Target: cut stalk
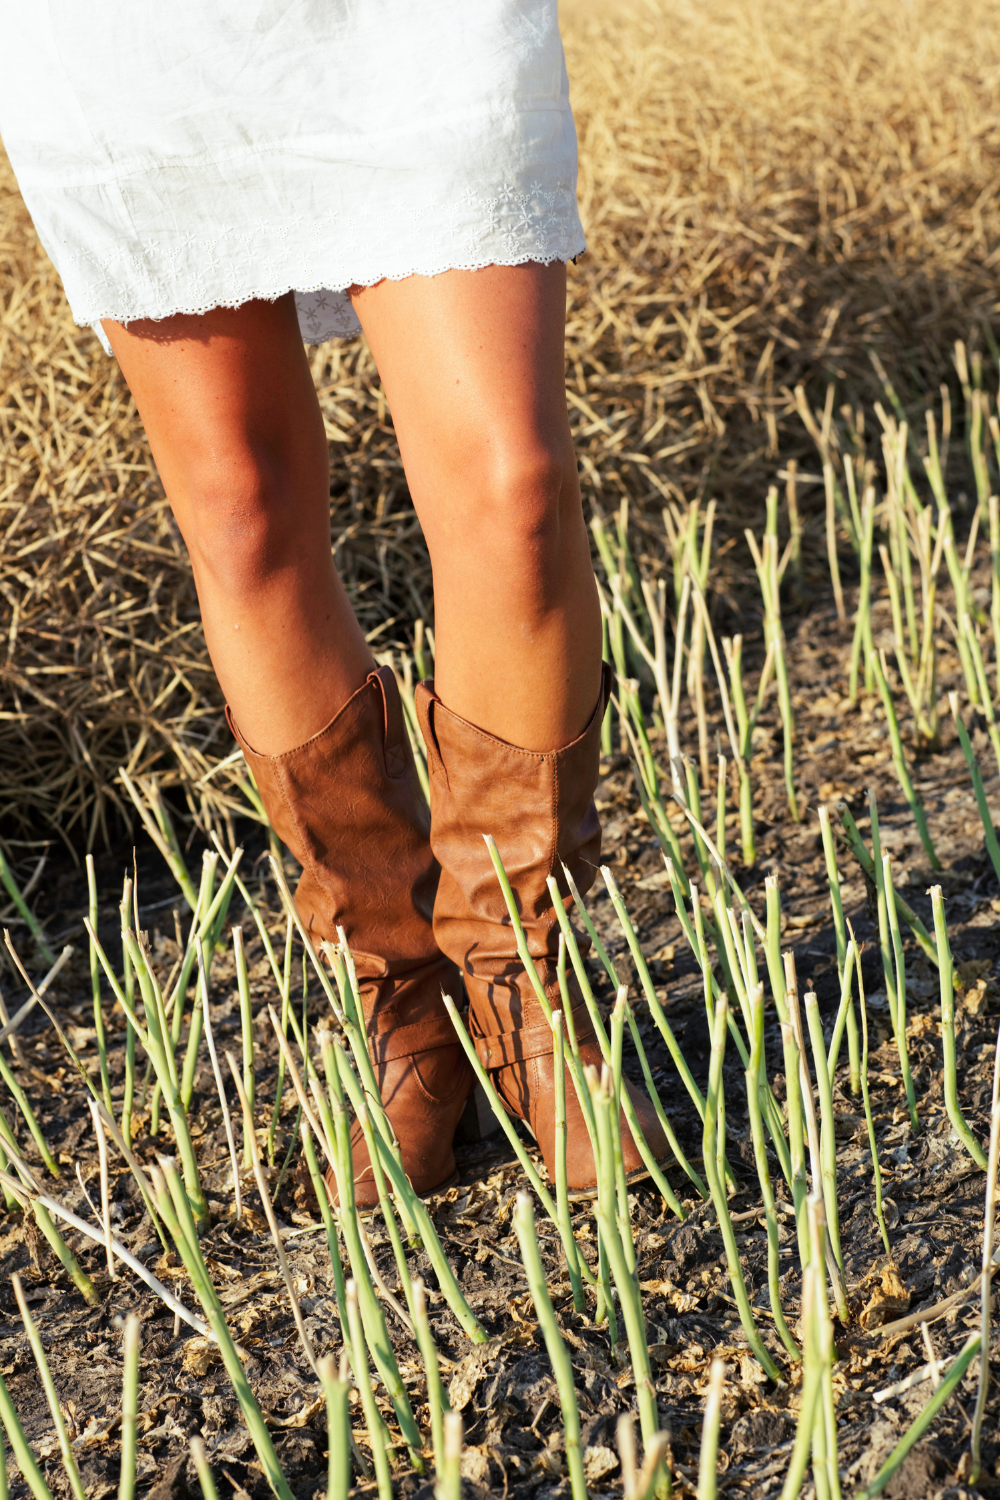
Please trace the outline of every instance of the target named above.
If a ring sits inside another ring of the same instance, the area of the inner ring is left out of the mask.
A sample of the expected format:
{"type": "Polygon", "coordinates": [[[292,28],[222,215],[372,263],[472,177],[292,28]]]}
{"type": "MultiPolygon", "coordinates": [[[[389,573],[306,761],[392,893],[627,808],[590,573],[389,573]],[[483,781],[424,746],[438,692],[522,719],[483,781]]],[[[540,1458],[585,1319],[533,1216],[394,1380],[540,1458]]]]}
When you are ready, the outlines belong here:
{"type": "Polygon", "coordinates": [[[944,1073],[943,1086],[946,1111],[956,1133],[962,1141],[973,1160],[980,1169],[987,1170],[987,1160],[963,1116],[958,1100],[954,1006],[953,962],[947,934],[942,888],[934,885],[930,890],[937,943],[942,1027],[943,1069],[944,1073]]]}
{"type": "Polygon", "coordinates": [[[350,1492],[351,1467],[350,1384],[341,1374],[339,1378],[332,1358],[328,1355],[319,1360],[318,1371],[326,1402],[328,1437],[328,1477],[327,1500],[348,1500],[350,1492]]]}
{"type": "Polygon", "coordinates": [[[890,741],[894,769],[900,786],[915,821],[923,849],[933,869],[939,870],[941,866],[928,827],[924,807],[914,788],[905,759],[897,717],[887,680],[887,672],[884,651],[880,651],[874,659],[875,680],[882,700],[890,741]]]}
{"type": "Polygon", "coordinates": [[[875,1214],[886,1254],[891,1256],[892,1252],[882,1204],[882,1183],[877,1141],[871,1107],[868,1084],[868,1037],[867,1014],[860,960],[857,969],[862,1038],[861,1079],[862,1096],[873,1169],[873,1179],[875,1199],[875,1214]]]}
{"type": "Polygon", "coordinates": [[[923,1410],[910,1426],[871,1482],[860,1494],[863,1500],[872,1500],[881,1493],[925,1431],[930,1427],[937,1414],[950,1398],[965,1375],[968,1368],[981,1346],[981,1337],[978,1332],[970,1336],[939,1386],[923,1410]]]}
{"type": "Polygon", "coordinates": [[[69,1438],[59,1399],[39,1333],[28,1309],[19,1275],[12,1274],[11,1282],[25,1330],[36,1364],[56,1432],[64,1466],[75,1500],[87,1500],[84,1487],[69,1438]]]}
{"type": "Polygon", "coordinates": [[[703,1160],[711,1194],[724,1244],[731,1285],[742,1325],[750,1346],[768,1377],[778,1383],[782,1376],[765,1346],[755,1322],[742,1271],[738,1248],[728,1208],[723,1177],[719,1170],[717,1156],[719,1111],[723,1060],[725,1048],[727,1003],[724,997],[716,1002],[712,1036],[708,1094],[704,1119],[703,1142],[703,1160]]]}
{"type": "Polygon", "coordinates": [[[139,1404],[140,1322],[138,1314],[130,1313],[126,1319],[122,1342],[123,1362],[121,1433],[121,1461],[118,1500],[133,1500],[136,1476],[137,1430],[139,1404]]]}
{"type": "MultiPolygon", "coordinates": [[[[252,1117],[254,1113],[256,1097],[255,1080],[253,1023],[248,972],[242,927],[235,926],[232,930],[232,935],[239,996],[243,1054],[243,1085],[252,1117]]],[[[251,1164],[249,1157],[249,1143],[245,1143],[244,1164],[248,1168],[251,1164]]]]}
{"type": "Polygon", "coordinates": [[[387,1432],[377,1404],[372,1386],[356,1284],[353,1278],[347,1282],[346,1291],[350,1354],[355,1386],[359,1392],[367,1426],[379,1496],[379,1500],[392,1500],[392,1483],[387,1450],[387,1432]]]}
{"type": "Polygon", "coordinates": [[[443,1424],[444,1414],[451,1409],[440,1376],[438,1358],[427,1310],[425,1287],[423,1278],[413,1278],[411,1303],[414,1311],[414,1332],[424,1366],[428,1405],[431,1421],[433,1451],[435,1470],[441,1475],[444,1467],[444,1449],[443,1424]]]}
{"type": "MultiPolygon", "coordinates": [[[[102,1090],[106,1107],[112,1109],[107,1057],[107,1044],[101,1000],[100,964],[92,943],[90,949],[90,971],[94,1022],[99,1060],[102,1090]]],[[[88,887],[89,915],[92,926],[96,929],[98,920],[98,908],[96,878],[93,856],[88,853],[86,857],[86,868],[88,887]]]]}
{"type": "Polygon", "coordinates": [[[766,1081],[764,1071],[764,1016],[763,985],[756,984],[750,997],[753,1026],[751,1034],[752,1046],[750,1065],[745,1074],[748,1107],[756,1168],[762,1195],[768,1243],[768,1283],[770,1304],[777,1332],[792,1359],[800,1360],[801,1353],[784,1317],[780,1292],[780,1246],[776,1205],[767,1160],[760,1096],[762,1082],[766,1081]]]}
{"type": "Polygon", "coordinates": [[[714,1358],[710,1367],[708,1391],[702,1424],[702,1433],[699,1458],[698,1482],[696,1492],[697,1500],[715,1500],[717,1484],[718,1447],[722,1396],[725,1374],[725,1364],[720,1358],[714,1358]]]}
{"type": "Polygon", "coordinates": [[[911,1124],[914,1130],[919,1130],[919,1120],[909,1060],[906,1027],[906,982],[905,959],[895,900],[890,854],[884,854],[882,858],[883,880],[885,888],[887,917],[890,930],[895,977],[897,1046],[911,1124]]]}
{"type": "MultiPolygon", "coordinates": [[[[22,1477],[30,1488],[35,1500],[54,1500],[47,1484],[22,1427],[15,1407],[5,1383],[0,1376],[0,1416],[22,1477]]],[[[3,1465],[4,1475],[4,1484],[6,1484],[6,1456],[0,1444],[0,1461],[3,1465]]]]}
{"type": "Polygon", "coordinates": [[[1000,849],[985,793],[981,772],[960,713],[957,693],[951,692],[948,697],[960,743],[970,776],[984,833],[984,839],[995,873],[1000,881],[1000,849]]]}
{"type": "Polygon", "coordinates": [[[574,1500],[587,1500],[587,1488],[584,1475],[579,1413],[575,1392],[572,1363],[550,1299],[536,1236],[534,1216],[529,1196],[521,1191],[517,1197],[513,1220],[531,1294],[557,1385],[563,1420],[566,1461],[574,1500]]]}

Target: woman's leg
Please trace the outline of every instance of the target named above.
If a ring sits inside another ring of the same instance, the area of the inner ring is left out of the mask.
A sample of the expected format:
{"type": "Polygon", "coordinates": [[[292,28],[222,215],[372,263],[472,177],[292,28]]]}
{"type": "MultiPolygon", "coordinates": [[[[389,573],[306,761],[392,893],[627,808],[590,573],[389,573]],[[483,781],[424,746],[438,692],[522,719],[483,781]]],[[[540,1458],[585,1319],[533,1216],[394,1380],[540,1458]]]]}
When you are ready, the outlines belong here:
{"type": "Polygon", "coordinates": [[[165,489],[191,557],[209,652],[225,695],[248,742],[265,755],[289,751],[324,727],[375,665],[332,562],[327,441],[291,295],[273,303],[258,301],[201,315],[104,326],[137,403],[165,489]]]}
{"type": "MultiPolygon", "coordinates": [[[[439,947],[462,968],[478,1054],[508,1107],[531,1126],[551,1173],[555,1170],[553,1034],[521,962],[483,834],[493,834],[517,901],[531,959],[553,1009],[563,1008],[557,970],[559,926],[546,881],[566,867],[584,892],[595,878],[601,831],[594,803],[603,708],[600,612],[567,417],[564,381],[565,268],[528,265],[381,283],[354,296],[386,390],[411,491],[429,548],[435,587],[435,681],[417,690],[431,787],[431,844],[442,868],[433,915],[439,947]]],[[[582,1109],[572,1087],[567,1088],[568,1181],[582,1193],[595,1185],[594,1162],[582,1109]]],[[[648,1145],[644,1158],[623,1128],[626,1173],[638,1175],[669,1149],[650,1103],[637,1093],[632,1100],[648,1145]]],[[[570,978],[574,1026],[584,1062],[600,1068],[602,1055],[576,983],[570,978]]]]}
{"type": "Polygon", "coordinates": [[[590,718],[599,692],[601,665],[600,614],[566,408],[564,372],[565,266],[532,264],[387,281],[355,293],[354,300],[386,391],[409,485],[430,552],[435,583],[435,688],[450,709],[496,736],[530,750],[555,750],[576,737],[590,718]]]}
{"type": "MultiPolygon", "coordinates": [[[[291,297],[159,323],[105,326],[140,409],[167,493],[191,554],[209,649],[272,826],[304,866],[295,905],[314,938],[334,941],[343,926],[355,957],[370,1048],[386,1109],[402,1145],[405,1168],[419,1192],[447,1185],[454,1171],[451,1141],[473,1079],[441,998],[442,987],[458,997],[461,982],[435,942],[430,920],[438,874],[428,843],[427,810],[418,782],[393,673],[374,664],[332,563],[326,439],[291,297]]],[[[357,1201],[368,1208],[378,1202],[364,1140],[355,1126],[353,1151],[357,1201]]]]}

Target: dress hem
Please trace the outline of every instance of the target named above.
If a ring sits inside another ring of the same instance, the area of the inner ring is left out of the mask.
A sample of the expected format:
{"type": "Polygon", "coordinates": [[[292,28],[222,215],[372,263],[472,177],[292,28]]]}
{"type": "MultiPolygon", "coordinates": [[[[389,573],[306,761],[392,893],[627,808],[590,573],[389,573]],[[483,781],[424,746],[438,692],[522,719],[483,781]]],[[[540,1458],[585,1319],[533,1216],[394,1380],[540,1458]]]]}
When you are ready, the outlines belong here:
{"type": "MultiPolygon", "coordinates": [[[[138,321],[160,322],[177,315],[199,316],[218,308],[234,309],[254,300],[274,301],[290,292],[303,296],[326,292],[342,298],[353,287],[371,287],[385,280],[400,281],[415,275],[431,277],[452,270],[478,271],[493,266],[511,267],[533,263],[547,266],[558,262],[566,264],[585,251],[586,245],[581,237],[577,247],[552,253],[530,252],[508,257],[492,255],[480,259],[463,261],[452,259],[429,268],[422,267],[399,271],[382,271],[357,276],[349,280],[342,277],[305,284],[286,280],[249,288],[237,298],[221,297],[196,304],[181,301],[146,312],[129,311],[127,317],[111,310],[90,314],[74,314],[74,320],[78,326],[99,329],[105,319],[126,325],[138,321]]],[[[353,337],[359,332],[356,316],[349,302],[348,307],[355,326],[345,327],[342,333],[326,332],[313,338],[303,329],[304,342],[321,343],[332,337],[353,337]]]]}

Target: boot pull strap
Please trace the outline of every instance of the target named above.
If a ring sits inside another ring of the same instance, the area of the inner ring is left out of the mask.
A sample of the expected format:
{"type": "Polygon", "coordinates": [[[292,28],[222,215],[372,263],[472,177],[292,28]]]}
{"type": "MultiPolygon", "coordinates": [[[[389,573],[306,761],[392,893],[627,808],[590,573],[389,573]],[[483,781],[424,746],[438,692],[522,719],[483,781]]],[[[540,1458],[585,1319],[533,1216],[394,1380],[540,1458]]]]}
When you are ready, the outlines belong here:
{"type": "Polygon", "coordinates": [[[383,703],[385,731],[384,742],[384,755],[387,774],[396,779],[405,774],[409,763],[409,747],[398,686],[392,669],[387,666],[380,666],[370,679],[376,681],[380,689],[383,703]]]}
{"type": "MultiPolygon", "coordinates": [[[[484,1068],[491,1071],[541,1055],[551,1056],[553,1051],[553,1034],[548,1024],[544,1023],[522,1028],[515,1031],[487,1036],[474,1034],[473,1039],[477,1055],[484,1068]]],[[[587,1008],[582,1004],[573,1008],[573,1016],[578,1042],[586,1041],[595,1034],[587,1008]]]]}

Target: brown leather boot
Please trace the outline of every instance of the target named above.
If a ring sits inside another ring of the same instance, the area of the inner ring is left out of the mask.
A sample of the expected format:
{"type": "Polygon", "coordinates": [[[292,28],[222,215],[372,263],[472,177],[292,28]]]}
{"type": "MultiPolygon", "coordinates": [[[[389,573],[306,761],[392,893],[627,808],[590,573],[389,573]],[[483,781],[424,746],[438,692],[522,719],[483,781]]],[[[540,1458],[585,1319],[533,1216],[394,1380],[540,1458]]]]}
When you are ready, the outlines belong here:
{"type": "MultiPolygon", "coordinates": [[[[600,858],[601,830],[593,798],[598,776],[600,728],[610,686],[610,672],[605,666],[601,695],[590,723],[579,738],[561,750],[545,753],[528,751],[503,742],[450,712],[426,682],[417,689],[417,705],[428,754],[431,795],[431,844],[442,870],[434,910],[434,932],[441,949],[461,966],[470,1002],[470,1026],[479,1056],[510,1113],[528,1123],[542,1152],[550,1179],[554,1181],[554,1069],[551,1032],[518,957],[510,920],[483,836],[493,835],[517,901],[529,948],[553,1009],[562,1009],[557,978],[558,926],[545,881],[552,874],[563,884],[562,863],[567,865],[581,892],[591,887],[600,858]]],[[[567,1076],[567,1172],[569,1189],[583,1195],[595,1189],[596,1175],[588,1131],[572,1080],[567,1076]]],[[[658,1160],[666,1156],[669,1147],[646,1095],[628,1085],[646,1141],[658,1160]]],[[[602,1056],[575,981],[570,981],[575,998],[573,1017],[584,1062],[601,1067],[602,1056]]],[[[621,1138],[626,1172],[633,1180],[646,1172],[624,1118],[621,1138]]]]}
{"type": "MultiPolygon", "coordinates": [[[[428,842],[429,815],[418,782],[394,674],[384,666],[370,675],[323,731],[284,755],[264,756],[249,748],[227,708],[227,717],[255,779],[273,828],[304,867],[295,897],[296,906],[314,941],[337,941],[336,926],[343,926],[356,964],[370,1050],[384,1105],[400,1143],[405,1169],[417,1193],[426,1194],[447,1186],[456,1168],[451,1144],[474,1078],[440,995],[443,986],[458,1003],[462,984],[454,965],[440,952],[430,922],[439,872],[428,842]]],[[[352,1134],[356,1198],[362,1208],[378,1203],[365,1141],[356,1125],[352,1134]]]]}

